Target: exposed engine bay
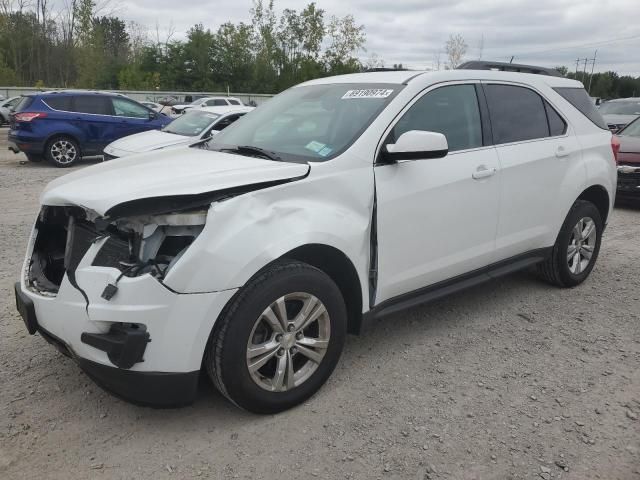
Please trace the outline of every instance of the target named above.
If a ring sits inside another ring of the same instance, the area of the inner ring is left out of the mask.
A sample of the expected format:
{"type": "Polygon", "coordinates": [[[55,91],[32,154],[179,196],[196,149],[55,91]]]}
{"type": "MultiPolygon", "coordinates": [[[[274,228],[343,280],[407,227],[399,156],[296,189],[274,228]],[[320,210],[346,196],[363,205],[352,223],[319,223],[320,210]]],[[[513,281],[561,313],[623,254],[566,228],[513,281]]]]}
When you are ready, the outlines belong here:
{"type": "Polygon", "coordinates": [[[81,290],[75,280],[75,271],[92,245],[101,242],[101,246],[91,262],[92,266],[116,268],[121,272],[120,276],[132,277],[149,274],[161,281],[167,272],[178,260],[203,229],[208,211],[202,208],[181,212],[156,215],[141,215],[111,220],[79,207],[58,207],[44,206],[39,214],[34,231],[34,241],[30,259],[26,267],[27,286],[43,295],[55,296],[66,274],[73,286],[81,290]]]}

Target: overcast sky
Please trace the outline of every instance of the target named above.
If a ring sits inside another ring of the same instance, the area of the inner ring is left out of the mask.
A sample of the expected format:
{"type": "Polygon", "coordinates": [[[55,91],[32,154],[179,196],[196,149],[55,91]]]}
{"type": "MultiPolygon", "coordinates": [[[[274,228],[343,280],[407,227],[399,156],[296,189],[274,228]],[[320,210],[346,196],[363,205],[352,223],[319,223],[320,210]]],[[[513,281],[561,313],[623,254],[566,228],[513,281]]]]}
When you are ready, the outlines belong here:
{"type": "MultiPolygon", "coordinates": [[[[353,14],[357,22],[365,26],[367,38],[366,51],[358,55],[365,61],[373,52],[383,59],[387,67],[399,62],[411,68],[432,68],[437,54],[441,51],[441,61],[445,62],[444,43],[450,34],[462,33],[469,47],[465,59],[478,59],[483,38],[482,58],[501,61],[528,62],[546,66],[564,65],[575,71],[577,58],[591,58],[598,49],[595,71],[615,70],[622,74],[640,75],[640,0],[334,0],[318,0],[315,5],[325,10],[327,16],[353,14]]],[[[126,20],[134,20],[154,30],[157,23],[165,32],[171,24],[175,31],[175,38],[183,38],[190,26],[199,22],[214,30],[224,22],[250,21],[251,0],[119,0],[116,14],[126,20]]],[[[275,0],[276,10],[291,8],[301,10],[309,1],[275,0]]]]}

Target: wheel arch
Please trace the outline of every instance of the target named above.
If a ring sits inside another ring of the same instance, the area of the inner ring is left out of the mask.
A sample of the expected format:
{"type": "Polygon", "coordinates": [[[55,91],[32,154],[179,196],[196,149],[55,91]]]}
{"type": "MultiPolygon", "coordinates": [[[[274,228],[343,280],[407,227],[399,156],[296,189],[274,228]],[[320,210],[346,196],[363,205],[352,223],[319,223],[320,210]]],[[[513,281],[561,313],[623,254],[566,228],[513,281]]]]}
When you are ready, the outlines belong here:
{"type": "Polygon", "coordinates": [[[607,189],[601,185],[592,185],[586,189],[578,196],[577,200],[583,200],[588,201],[595,205],[600,213],[603,223],[606,224],[608,218],[611,202],[607,189]]]}
{"type": "Polygon", "coordinates": [[[57,132],[49,135],[46,139],[44,143],[45,149],[45,155],[47,150],[49,146],[52,141],[58,138],[62,138],[67,137],[74,141],[78,146],[79,152],[81,157],[82,152],[82,148],[81,143],[78,138],[78,136],[72,133],[64,132],[57,132]]]}
{"type": "Polygon", "coordinates": [[[344,297],[348,317],[348,323],[347,327],[348,333],[359,334],[362,326],[362,290],[357,271],[353,263],[346,254],[334,247],[324,244],[315,243],[302,245],[291,250],[280,257],[280,259],[294,259],[311,265],[327,274],[336,284],[344,297]]]}

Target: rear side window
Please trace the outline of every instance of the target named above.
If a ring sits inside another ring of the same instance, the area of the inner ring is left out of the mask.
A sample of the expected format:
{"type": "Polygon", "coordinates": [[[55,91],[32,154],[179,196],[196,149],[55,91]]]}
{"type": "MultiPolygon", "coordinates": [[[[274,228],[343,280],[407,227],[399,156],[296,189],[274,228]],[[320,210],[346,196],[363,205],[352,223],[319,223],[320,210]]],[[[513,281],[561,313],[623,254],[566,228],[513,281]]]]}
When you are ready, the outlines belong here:
{"type": "Polygon", "coordinates": [[[72,109],[71,103],[72,97],[70,96],[63,96],[61,97],[49,97],[43,98],[44,103],[45,103],[51,108],[56,110],[67,111],[71,111],[72,109]]]}
{"type": "Polygon", "coordinates": [[[485,86],[485,90],[490,114],[494,143],[499,144],[549,137],[549,127],[543,99],[535,92],[527,88],[509,85],[490,84],[485,86]]]}
{"type": "Polygon", "coordinates": [[[18,103],[15,108],[15,112],[20,112],[24,111],[30,107],[34,100],[34,97],[28,96],[23,96],[18,103]]]}
{"type": "Polygon", "coordinates": [[[92,96],[86,95],[74,97],[74,106],[73,111],[80,113],[104,115],[112,115],[110,99],[107,97],[95,95],[92,96]]]}
{"type": "Polygon", "coordinates": [[[563,87],[559,88],[554,88],[554,90],[570,103],[593,123],[600,128],[608,130],[607,125],[602,116],[595,106],[592,100],[584,89],[585,88],[570,88],[563,87]]]}

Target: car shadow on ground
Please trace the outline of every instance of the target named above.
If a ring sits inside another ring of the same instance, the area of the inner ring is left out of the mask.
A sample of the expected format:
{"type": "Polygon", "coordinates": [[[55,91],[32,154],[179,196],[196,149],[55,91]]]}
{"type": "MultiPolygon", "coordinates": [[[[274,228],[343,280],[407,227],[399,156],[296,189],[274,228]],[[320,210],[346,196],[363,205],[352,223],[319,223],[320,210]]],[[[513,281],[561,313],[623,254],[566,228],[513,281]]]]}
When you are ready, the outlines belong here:
{"type": "Polygon", "coordinates": [[[640,194],[637,199],[616,199],[615,204],[615,209],[621,209],[631,211],[636,210],[640,210],[640,194]]]}
{"type": "MultiPolygon", "coordinates": [[[[538,280],[529,272],[519,272],[504,278],[490,281],[425,305],[412,308],[404,312],[392,315],[365,325],[361,336],[348,336],[341,360],[334,374],[318,393],[304,404],[289,410],[294,415],[302,414],[310,403],[323,403],[322,395],[333,395],[332,390],[343,387],[349,376],[349,370],[356,368],[368,368],[375,372],[381,367],[377,362],[381,349],[400,351],[417,338],[428,339],[437,335],[441,338],[443,330],[471,328],[476,321],[477,310],[492,309],[497,297],[523,298],[533,289],[556,289],[538,280]]],[[[108,409],[128,410],[130,415],[143,419],[161,429],[172,429],[179,425],[201,430],[200,422],[205,418],[218,428],[233,430],[261,418],[270,419],[274,417],[250,413],[236,407],[217,391],[203,371],[200,377],[197,397],[192,405],[180,408],[158,409],[137,406],[120,400],[110,395],[104,401],[108,409]]],[[[514,320],[523,321],[514,311],[514,320]]]]}
{"type": "MultiPolygon", "coordinates": [[[[42,160],[37,162],[33,162],[28,160],[22,155],[15,160],[15,166],[23,168],[30,168],[35,169],[46,168],[55,169],[56,167],[50,162],[46,160],[42,160]]],[[[104,162],[103,161],[102,157],[86,157],[88,158],[83,158],[77,163],[73,166],[64,168],[59,169],[63,171],[65,170],[72,171],[76,169],[100,163],[104,162]]]]}

